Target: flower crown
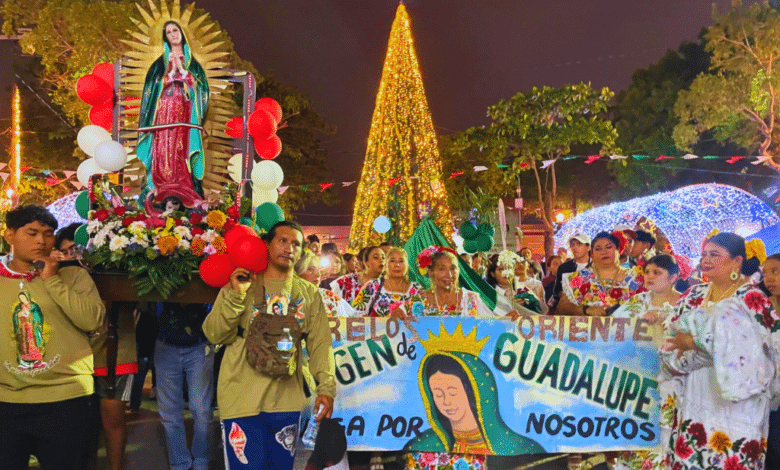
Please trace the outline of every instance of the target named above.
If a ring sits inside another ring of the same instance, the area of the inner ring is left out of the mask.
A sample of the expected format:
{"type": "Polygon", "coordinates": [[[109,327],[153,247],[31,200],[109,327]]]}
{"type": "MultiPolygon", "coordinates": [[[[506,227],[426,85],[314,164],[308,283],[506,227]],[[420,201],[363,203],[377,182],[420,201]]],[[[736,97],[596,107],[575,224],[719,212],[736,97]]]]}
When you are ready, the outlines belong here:
{"type": "Polygon", "coordinates": [[[419,272],[423,275],[427,275],[428,269],[431,265],[433,260],[433,256],[439,253],[443,252],[447,252],[451,253],[457,257],[457,252],[451,248],[447,247],[435,246],[430,246],[419,253],[417,257],[418,267],[419,272]]]}
{"type": "Polygon", "coordinates": [[[686,280],[689,278],[693,271],[689,258],[684,255],[672,254],[673,259],[679,268],[679,277],[684,280],[686,280]]]}

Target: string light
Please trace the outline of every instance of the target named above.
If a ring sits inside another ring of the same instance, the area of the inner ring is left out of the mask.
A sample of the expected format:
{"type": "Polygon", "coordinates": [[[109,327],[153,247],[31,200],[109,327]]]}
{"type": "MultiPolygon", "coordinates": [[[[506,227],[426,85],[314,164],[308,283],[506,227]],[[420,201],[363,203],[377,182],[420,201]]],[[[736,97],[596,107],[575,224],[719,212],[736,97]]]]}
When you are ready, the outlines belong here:
{"type": "Polygon", "coordinates": [[[76,222],[81,223],[86,223],[87,221],[80,217],[76,209],[76,199],[80,192],[73,192],[51,203],[47,208],[52,214],[58,222],[58,226],[61,228],[76,222]]]}
{"type": "Polygon", "coordinates": [[[21,116],[20,93],[18,88],[15,84],[13,88],[12,109],[12,130],[11,143],[12,155],[9,163],[11,180],[8,186],[17,190],[21,175],[20,167],[21,155],[21,116]]]}
{"type": "Polygon", "coordinates": [[[612,229],[616,225],[625,224],[633,228],[639,222],[640,227],[646,227],[653,224],[667,237],[675,253],[683,254],[693,259],[699,258],[702,241],[715,228],[724,231],[751,234],[780,221],[776,213],[758,198],[736,187],[714,183],[691,185],[673,191],[611,204],[584,212],[564,224],[555,236],[555,247],[566,246],[566,242],[579,231],[592,237],[599,231],[612,229]]]}
{"type": "Polygon", "coordinates": [[[398,7],[392,27],[371,126],[363,169],[357,193],[350,236],[351,248],[358,248],[384,240],[400,243],[410,238],[420,219],[418,207],[435,209],[436,224],[444,230],[452,225],[445,187],[441,180],[442,164],[438,151],[437,140],[424,89],[411,33],[409,18],[405,7],[402,2],[398,7]],[[392,222],[391,231],[379,236],[373,230],[373,220],[380,215],[388,216],[392,222]]]}

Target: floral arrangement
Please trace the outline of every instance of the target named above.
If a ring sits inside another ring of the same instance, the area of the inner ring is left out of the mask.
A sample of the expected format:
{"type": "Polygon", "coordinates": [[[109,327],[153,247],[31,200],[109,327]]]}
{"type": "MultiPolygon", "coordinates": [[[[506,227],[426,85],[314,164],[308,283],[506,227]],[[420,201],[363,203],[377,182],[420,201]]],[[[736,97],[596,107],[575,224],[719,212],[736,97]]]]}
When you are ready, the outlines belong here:
{"type": "Polygon", "coordinates": [[[498,264],[504,267],[501,273],[501,276],[506,279],[513,279],[515,275],[515,264],[518,262],[523,261],[523,258],[518,255],[514,252],[510,250],[505,250],[499,253],[498,264]]]}
{"type": "Polygon", "coordinates": [[[210,207],[206,204],[188,213],[177,211],[150,217],[134,200],[124,200],[105,188],[98,181],[90,193],[90,200],[97,209],[90,212],[86,230],[90,238],[83,258],[92,269],[102,271],[127,271],[134,282],[140,297],[156,289],[165,298],[191,280],[201,261],[210,254],[227,252],[224,234],[240,221],[240,209],[229,199],[210,207]]]}
{"type": "Polygon", "coordinates": [[[418,255],[417,259],[419,272],[423,275],[427,275],[428,269],[431,265],[433,260],[433,256],[441,252],[449,252],[457,257],[457,252],[451,248],[447,247],[435,246],[429,246],[429,247],[421,251],[418,255]]]}

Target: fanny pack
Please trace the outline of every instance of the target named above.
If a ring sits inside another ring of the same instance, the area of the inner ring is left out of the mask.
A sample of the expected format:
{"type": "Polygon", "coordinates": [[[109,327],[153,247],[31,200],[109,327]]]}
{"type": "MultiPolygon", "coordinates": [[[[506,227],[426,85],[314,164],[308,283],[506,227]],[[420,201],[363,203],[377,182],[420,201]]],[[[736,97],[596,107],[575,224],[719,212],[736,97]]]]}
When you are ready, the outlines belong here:
{"type": "Polygon", "coordinates": [[[302,328],[296,316],[297,309],[299,304],[291,301],[288,306],[286,314],[277,315],[267,313],[268,304],[264,285],[261,298],[255,295],[253,305],[256,310],[254,318],[250,320],[250,324],[246,333],[245,344],[247,361],[254,369],[263,374],[272,377],[279,377],[292,376],[295,372],[297,364],[296,355],[304,336],[302,328]],[[278,344],[285,334],[287,328],[292,339],[292,347],[288,349],[279,349],[278,344]]]}

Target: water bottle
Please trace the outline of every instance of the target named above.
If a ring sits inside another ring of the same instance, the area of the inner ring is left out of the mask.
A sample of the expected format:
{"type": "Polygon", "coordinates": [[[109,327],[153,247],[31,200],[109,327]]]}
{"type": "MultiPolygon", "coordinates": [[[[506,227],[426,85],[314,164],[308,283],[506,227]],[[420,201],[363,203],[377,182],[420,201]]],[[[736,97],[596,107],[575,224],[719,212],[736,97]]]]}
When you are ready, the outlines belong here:
{"type": "Polygon", "coordinates": [[[313,448],[315,444],[319,426],[319,422],[315,422],[315,418],[320,414],[322,410],[324,405],[321,404],[316,411],[313,411],[312,415],[309,421],[308,425],[302,438],[303,444],[307,447],[313,448]]]}
{"type": "Polygon", "coordinates": [[[281,357],[286,360],[291,357],[294,342],[291,334],[289,328],[283,328],[283,332],[281,337],[277,343],[277,349],[280,353],[281,357]]]}

